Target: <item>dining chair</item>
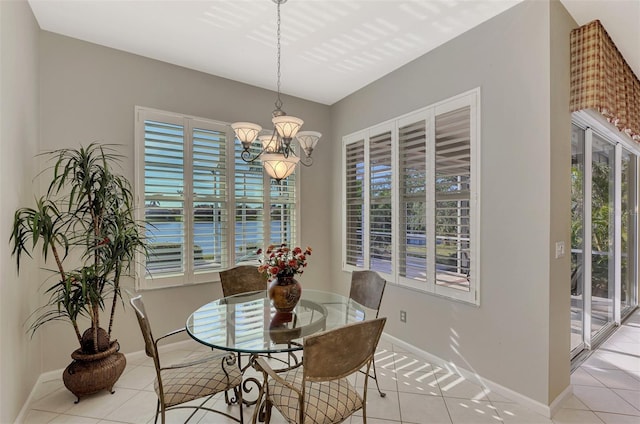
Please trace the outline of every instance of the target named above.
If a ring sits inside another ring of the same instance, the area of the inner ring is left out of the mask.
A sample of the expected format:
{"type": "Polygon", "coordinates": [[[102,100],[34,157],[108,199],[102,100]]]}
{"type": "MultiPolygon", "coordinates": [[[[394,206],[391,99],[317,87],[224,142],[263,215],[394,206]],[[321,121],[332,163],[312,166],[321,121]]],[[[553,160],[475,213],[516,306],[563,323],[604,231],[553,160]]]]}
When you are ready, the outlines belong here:
{"type": "MultiPolygon", "coordinates": [[[[361,305],[367,308],[375,311],[375,318],[378,318],[379,311],[385,289],[386,281],[377,272],[369,270],[353,271],[352,274],[349,298],[361,305]]],[[[386,393],[382,392],[379,386],[375,363],[374,359],[372,366],[372,375],[367,370],[367,375],[375,381],[377,389],[381,397],[385,397],[386,393]]]]}
{"type": "Polygon", "coordinates": [[[267,280],[265,276],[257,271],[257,267],[250,265],[241,265],[230,269],[219,272],[223,294],[224,298],[232,295],[254,291],[265,290],[267,289],[267,280]]]}
{"type": "Polygon", "coordinates": [[[166,338],[186,331],[185,329],[175,330],[154,340],[141,294],[130,299],[130,303],[135,311],[145,343],[146,354],[153,359],[156,372],[154,388],[158,398],[154,423],[157,423],[159,414],[163,424],[165,420],[166,411],[173,409],[188,408],[194,408],[193,412],[185,422],[189,421],[200,409],[220,414],[240,423],[244,422],[242,403],[242,392],[241,388],[242,376],[233,354],[212,354],[208,352],[195,356],[186,357],[184,362],[162,367],[158,350],[158,342],[166,338]],[[222,411],[209,408],[203,405],[215,395],[232,389],[239,402],[239,419],[222,411]],[[184,405],[188,402],[201,398],[205,399],[199,404],[184,405]]]}
{"type": "MultiPolygon", "coordinates": [[[[365,378],[362,396],[349,381],[347,377],[365,367],[368,371],[372,364],[375,351],[386,321],[384,317],[371,320],[353,323],[331,330],[311,335],[303,339],[303,351],[304,359],[302,363],[286,371],[278,373],[273,370],[265,358],[257,357],[254,362],[254,367],[263,373],[265,383],[258,399],[258,406],[264,397],[264,423],[270,423],[272,407],[276,407],[288,423],[337,423],[342,422],[358,410],[362,409],[363,422],[366,424],[366,410],[368,378],[365,378]]],[[[260,408],[256,407],[253,417],[254,424],[260,414],[260,408]]]]}

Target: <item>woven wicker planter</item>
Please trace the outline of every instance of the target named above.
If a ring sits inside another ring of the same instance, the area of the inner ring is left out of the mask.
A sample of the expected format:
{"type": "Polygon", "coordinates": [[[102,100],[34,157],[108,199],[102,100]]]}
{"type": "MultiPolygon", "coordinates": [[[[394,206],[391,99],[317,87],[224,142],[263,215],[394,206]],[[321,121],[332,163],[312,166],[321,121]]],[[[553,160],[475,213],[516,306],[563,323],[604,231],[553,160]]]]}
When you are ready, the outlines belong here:
{"type": "Polygon", "coordinates": [[[66,388],[70,391],[78,398],[75,403],[79,402],[81,397],[95,393],[105,389],[113,393],[113,386],[125,369],[126,363],[126,359],[124,355],[118,352],[120,347],[117,341],[112,341],[108,350],[94,354],[85,354],[79,349],[72,353],[73,362],[67,366],[63,374],[63,381],[66,388]]]}

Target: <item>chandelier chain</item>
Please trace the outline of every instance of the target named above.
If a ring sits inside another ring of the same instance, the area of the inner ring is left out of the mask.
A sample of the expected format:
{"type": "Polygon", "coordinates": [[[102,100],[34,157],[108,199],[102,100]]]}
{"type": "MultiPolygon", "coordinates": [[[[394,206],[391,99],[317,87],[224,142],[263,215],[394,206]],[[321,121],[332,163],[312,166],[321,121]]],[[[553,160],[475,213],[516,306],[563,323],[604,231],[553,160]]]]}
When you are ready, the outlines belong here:
{"type": "Polygon", "coordinates": [[[281,84],[281,24],[281,19],[280,8],[281,2],[276,0],[277,8],[277,99],[275,103],[276,109],[277,111],[281,111],[282,103],[280,96],[281,84]]]}

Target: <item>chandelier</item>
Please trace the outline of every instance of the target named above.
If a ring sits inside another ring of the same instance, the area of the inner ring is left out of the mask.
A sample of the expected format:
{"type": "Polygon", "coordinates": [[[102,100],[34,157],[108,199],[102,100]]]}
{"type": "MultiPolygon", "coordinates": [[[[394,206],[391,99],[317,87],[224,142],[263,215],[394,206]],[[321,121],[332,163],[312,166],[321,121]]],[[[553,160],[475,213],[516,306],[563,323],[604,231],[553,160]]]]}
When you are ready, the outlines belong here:
{"type": "Polygon", "coordinates": [[[287,115],[282,108],[282,101],[280,97],[281,75],[281,43],[280,39],[281,27],[280,6],[288,0],[272,0],[277,6],[277,98],[275,104],[275,109],[272,113],[272,121],[274,128],[272,132],[263,133],[260,125],[248,122],[236,122],[231,124],[236,136],[242,144],[243,151],[240,156],[245,162],[253,162],[260,158],[263,166],[268,175],[278,181],[287,178],[295,169],[296,165],[300,163],[309,167],[313,162],[311,155],[322,133],[311,131],[299,131],[304,121],[299,118],[287,115]],[[260,152],[253,156],[250,151],[252,144],[257,138],[261,146],[260,152]],[[296,155],[292,146],[292,141],[295,137],[304,155],[296,155]]]}

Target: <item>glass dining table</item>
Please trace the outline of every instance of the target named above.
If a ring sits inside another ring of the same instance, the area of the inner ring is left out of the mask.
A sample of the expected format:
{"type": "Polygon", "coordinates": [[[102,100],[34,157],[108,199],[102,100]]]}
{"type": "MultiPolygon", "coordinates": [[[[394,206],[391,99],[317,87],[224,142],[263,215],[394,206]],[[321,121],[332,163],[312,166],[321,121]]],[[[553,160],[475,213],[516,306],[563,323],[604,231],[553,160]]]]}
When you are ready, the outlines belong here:
{"type": "Polygon", "coordinates": [[[252,354],[263,354],[298,351],[302,349],[302,339],[306,336],[320,331],[329,330],[352,322],[363,321],[366,316],[365,308],[347,297],[328,292],[304,289],[300,300],[294,310],[289,313],[277,312],[271,304],[266,291],[249,292],[221,298],[205,304],[192,313],[187,319],[186,330],[193,339],[209,347],[229,351],[252,354]]]}
{"type": "MultiPolygon", "coordinates": [[[[296,353],[303,350],[303,338],[311,334],[339,327],[349,323],[366,320],[366,308],[345,296],[323,291],[303,289],[301,298],[294,310],[288,313],[278,312],[272,306],[266,291],[249,292],[221,298],[202,305],[187,318],[186,327],[188,334],[196,341],[212,348],[227,351],[237,352],[238,365],[244,374],[255,355],[274,355],[278,353],[287,353],[286,359],[276,358],[291,367],[291,360],[298,364],[296,353]],[[249,360],[243,365],[241,353],[249,355],[249,360]]],[[[261,389],[261,383],[254,378],[246,378],[243,387],[247,393],[246,383],[251,382],[255,384],[261,389]]],[[[254,403],[244,400],[245,405],[254,403]]]]}

